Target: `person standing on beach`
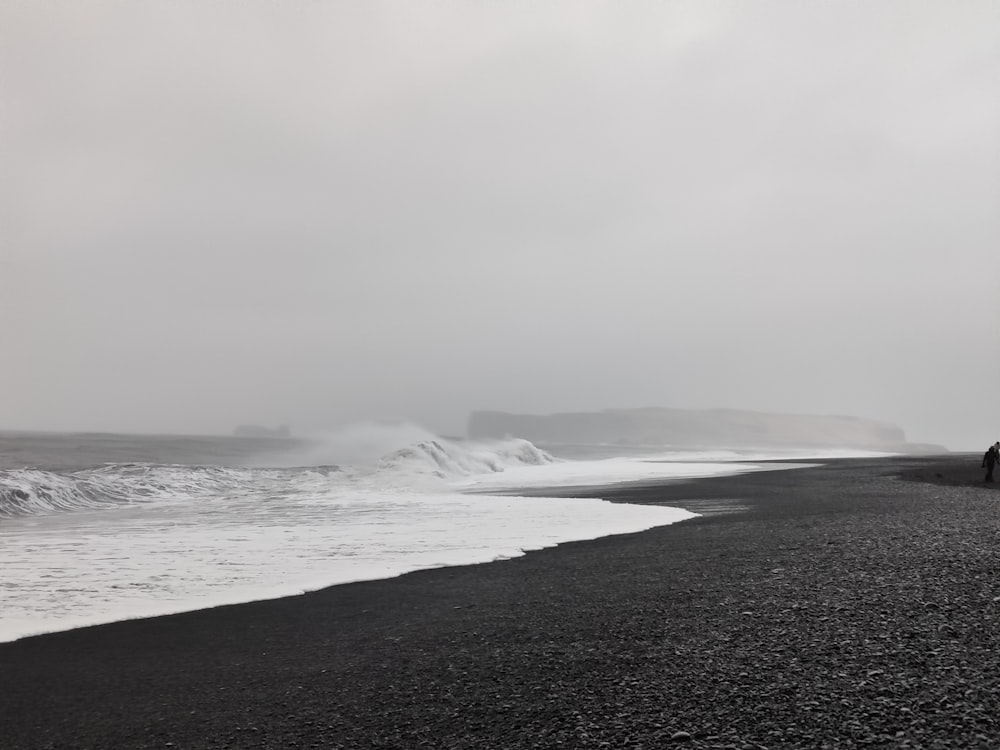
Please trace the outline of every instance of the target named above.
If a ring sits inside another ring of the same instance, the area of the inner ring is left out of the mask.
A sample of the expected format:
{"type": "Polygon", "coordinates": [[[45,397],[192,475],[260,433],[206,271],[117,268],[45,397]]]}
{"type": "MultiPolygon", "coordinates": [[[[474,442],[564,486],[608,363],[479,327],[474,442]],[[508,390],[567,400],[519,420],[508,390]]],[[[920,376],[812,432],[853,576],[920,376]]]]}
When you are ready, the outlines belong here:
{"type": "Polygon", "coordinates": [[[997,462],[1000,458],[1000,441],[991,446],[984,455],[982,466],[988,470],[984,481],[989,482],[994,482],[993,473],[994,469],[997,462]]]}

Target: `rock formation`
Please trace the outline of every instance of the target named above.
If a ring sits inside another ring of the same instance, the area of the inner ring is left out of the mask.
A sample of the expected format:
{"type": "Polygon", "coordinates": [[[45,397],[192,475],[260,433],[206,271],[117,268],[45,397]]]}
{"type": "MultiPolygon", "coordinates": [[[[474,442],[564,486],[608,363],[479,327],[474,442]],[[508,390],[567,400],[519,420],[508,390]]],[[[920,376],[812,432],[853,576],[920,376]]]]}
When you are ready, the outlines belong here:
{"type": "Polygon", "coordinates": [[[891,452],[947,452],[943,447],[907,443],[903,430],[893,424],[849,416],[834,416],[777,414],[727,409],[693,410],[665,408],[642,408],[638,409],[611,409],[595,412],[561,413],[546,415],[521,415],[495,411],[476,411],[469,416],[468,435],[473,438],[521,437],[540,444],[585,444],[650,445],[705,449],[726,448],[841,448],[891,452]]]}

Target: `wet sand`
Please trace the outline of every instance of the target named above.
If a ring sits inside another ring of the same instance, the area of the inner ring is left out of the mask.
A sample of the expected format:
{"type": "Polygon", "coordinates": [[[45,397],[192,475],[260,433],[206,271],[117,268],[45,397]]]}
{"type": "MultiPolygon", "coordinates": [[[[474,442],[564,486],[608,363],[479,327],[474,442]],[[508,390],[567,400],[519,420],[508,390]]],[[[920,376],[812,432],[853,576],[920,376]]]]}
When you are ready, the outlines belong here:
{"type": "Polygon", "coordinates": [[[835,460],[820,467],[604,490],[600,496],[631,502],[663,503],[706,513],[701,518],[645,532],[568,544],[504,562],[418,572],[388,580],[340,586],[298,597],[95,627],[0,644],[0,748],[660,748],[676,745],[699,748],[998,747],[1000,734],[1000,493],[983,483],[978,455],[835,460]]]}

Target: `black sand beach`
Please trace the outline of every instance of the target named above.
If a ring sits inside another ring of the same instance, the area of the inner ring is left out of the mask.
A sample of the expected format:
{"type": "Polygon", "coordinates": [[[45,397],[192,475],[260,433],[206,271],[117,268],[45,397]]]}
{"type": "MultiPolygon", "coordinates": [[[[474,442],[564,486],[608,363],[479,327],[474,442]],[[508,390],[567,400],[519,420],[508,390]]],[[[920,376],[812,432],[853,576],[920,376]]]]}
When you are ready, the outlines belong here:
{"type": "Polygon", "coordinates": [[[698,519],[641,533],[574,543],[493,564],[424,571],[389,580],[341,586],[299,597],[96,627],[0,644],[0,748],[624,748],[845,748],[850,747],[981,748],[1000,747],[1000,493],[983,484],[978,455],[829,461],[821,467],[604,491],[600,495],[630,502],[663,503],[707,512],[698,519]]]}

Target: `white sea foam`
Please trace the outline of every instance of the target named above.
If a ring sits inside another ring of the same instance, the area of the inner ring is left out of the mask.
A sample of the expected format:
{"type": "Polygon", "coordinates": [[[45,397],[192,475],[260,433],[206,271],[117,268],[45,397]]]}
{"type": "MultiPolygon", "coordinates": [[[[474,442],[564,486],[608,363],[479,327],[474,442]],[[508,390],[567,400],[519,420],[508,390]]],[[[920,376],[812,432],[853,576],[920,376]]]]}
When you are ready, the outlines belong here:
{"type": "Polygon", "coordinates": [[[513,467],[501,473],[485,474],[455,480],[450,484],[457,489],[478,491],[508,491],[524,488],[588,487],[668,479],[702,477],[742,473],[759,470],[760,466],[754,464],[730,462],[654,461],[636,458],[611,458],[589,461],[557,462],[536,467],[513,467]]]}
{"type": "Polygon", "coordinates": [[[597,499],[565,499],[462,494],[457,490],[607,483],[752,470],[752,464],[656,462],[621,459],[610,461],[560,461],[526,441],[514,440],[486,443],[453,442],[419,433],[417,442],[394,448],[374,462],[342,467],[252,468],[134,464],[118,464],[66,473],[32,469],[0,472],[0,495],[7,518],[0,518],[0,640],[111,621],[289,595],[343,582],[392,577],[415,569],[501,560],[564,542],[642,530],[690,518],[692,514],[677,508],[616,504],[597,499]]]}

